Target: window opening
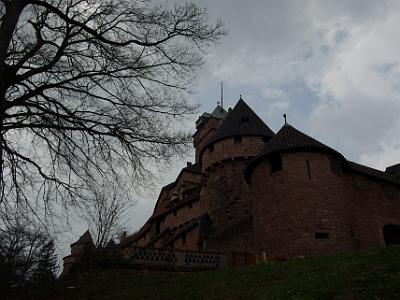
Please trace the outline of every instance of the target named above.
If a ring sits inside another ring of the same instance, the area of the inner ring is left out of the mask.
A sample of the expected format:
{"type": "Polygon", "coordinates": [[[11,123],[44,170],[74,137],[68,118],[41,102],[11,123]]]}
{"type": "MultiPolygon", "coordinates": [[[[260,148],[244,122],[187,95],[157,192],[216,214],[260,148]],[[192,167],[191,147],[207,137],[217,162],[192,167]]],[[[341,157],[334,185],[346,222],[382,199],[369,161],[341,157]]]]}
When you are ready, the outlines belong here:
{"type": "Polygon", "coordinates": [[[330,157],[330,163],[331,171],[336,174],[336,175],[341,176],[341,162],[338,158],[334,157],[330,157]]]}
{"type": "Polygon", "coordinates": [[[318,239],[329,239],[329,233],[327,232],[315,232],[315,238],[318,239]]]}
{"type": "Polygon", "coordinates": [[[282,170],[282,160],[279,154],[275,155],[273,155],[270,160],[271,168],[271,173],[273,173],[282,170]]]}
{"type": "Polygon", "coordinates": [[[310,165],[309,160],[306,161],[307,167],[308,177],[311,181],[311,176],[310,165]]]}
{"type": "Polygon", "coordinates": [[[234,144],[241,144],[242,142],[242,136],[238,135],[236,136],[234,136],[234,144]]]}

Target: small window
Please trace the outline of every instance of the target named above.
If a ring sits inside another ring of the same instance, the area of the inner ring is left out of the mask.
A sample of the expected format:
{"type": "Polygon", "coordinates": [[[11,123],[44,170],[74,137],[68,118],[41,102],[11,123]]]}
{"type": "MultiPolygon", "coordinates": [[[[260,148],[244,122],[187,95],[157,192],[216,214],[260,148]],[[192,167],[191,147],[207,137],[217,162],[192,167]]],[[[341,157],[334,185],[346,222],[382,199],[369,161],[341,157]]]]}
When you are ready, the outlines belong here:
{"type": "Polygon", "coordinates": [[[311,180],[311,173],[310,164],[309,160],[306,160],[307,170],[309,180],[311,180]]]}
{"type": "Polygon", "coordinates": [[[185,245],[186,243],[186,234],[183,234],[182,237],[182,245],[185,245]]]}
{"type": "Polygon", "coordinates": [[[214,145],[212,144],[208,146],[208,152],[211,153],[214,151],[214,145]]]}
{"type": "Polygon", "coordinates": [[[329,233],[327,232],[315,232],[315,239],[329,239],[329,233]]]}
{"type": "Polygon", "coordinates": [[[338,158],[334,157],[330,157],[330,163],[331,171],[335,174],[339,176],[341,176],[341,162],[338,158]]]}
{"type": "Polygon", "coordinates": [[[236,136],[234,136],[234,144],[241,144],[242,142],[242,136],[238,135],[236,136]]]}
{"type": "Polygon", "coordinates": [[[173,214],[173,216],[177,216],[177,209],[174,209],[173,214]]]}
{"type": "Polygon", "coordinates": [[[358,186],[359,184],[358,176],[356,174],[352,174],[352,182],[353,186],[358,186]]]}
{"type": "Polygon", "coordinates": [[[383,189],[384,189],[384,193],[387,198],[393,199],[397,199],[399,194],[399,192],[395,186],[390,184],[384,184],[383,189]]]}
{"type": "Polygon", "coordinates": [[[274,173],[279,171],[282,170],[282,160],[279,154],[275,155],[273,155],[270,160],[271,168],[271,173],[274,173]]]}
{"type": "Polygon", "coordinates": [[[160,227],[161,223],[160,220],[157,220],[156,223],[156,234],[159,234],[160,233],[161,225],[160,227]]]}
{"type": "Polygon", "coordinates": [[[192,202],[189,202],[188,207],[188,209],[191,209],[193,205],[192,206],[192,202]]]}

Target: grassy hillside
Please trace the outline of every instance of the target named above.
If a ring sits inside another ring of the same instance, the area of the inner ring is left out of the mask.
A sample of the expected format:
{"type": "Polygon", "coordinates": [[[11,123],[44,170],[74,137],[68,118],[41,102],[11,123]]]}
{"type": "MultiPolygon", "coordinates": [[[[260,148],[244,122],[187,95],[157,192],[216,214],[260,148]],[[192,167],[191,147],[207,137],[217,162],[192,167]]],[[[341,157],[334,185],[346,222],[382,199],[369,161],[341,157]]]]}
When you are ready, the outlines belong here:
{"type": "Polygon", "coordinates": [[[254,267],[235,269],[227,269],[209,272],[187,273],[136,273],[132,271],[109,271],[83,275],[76,278],[61,282],[55,287],[44,295],[37,291],[24,298],[18,297],[18,299],[153,299],[305,299],[400,299],[400,247],[390,247],[371,250],[367,252],[357,252],[286,262],[267,263],[254,267]],[[77,287],[72,290],[71,286],[77,287]]]}

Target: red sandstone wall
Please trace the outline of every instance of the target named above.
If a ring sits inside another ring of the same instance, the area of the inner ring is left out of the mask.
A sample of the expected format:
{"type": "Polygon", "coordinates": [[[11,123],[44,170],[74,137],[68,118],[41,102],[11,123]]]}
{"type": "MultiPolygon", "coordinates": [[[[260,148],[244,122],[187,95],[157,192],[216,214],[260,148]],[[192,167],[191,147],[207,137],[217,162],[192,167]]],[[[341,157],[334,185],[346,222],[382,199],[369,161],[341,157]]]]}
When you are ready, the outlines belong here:
{"type": "Polygon", "coordinates": [[[167,190],[163,190],[158,204],[156,208],[156,212],[157,212],[164,209],[166,205],[168,205],[169,201],[174,193],[178,193],[181,186],[186,183],[193,184],[195,184],[200,183],[201,179],[201,174],[191,172],[187,171],[183,171],[176,180],[175,184],[174,185],[171,189],[167,190]]]}
{"type": "Polygon", "coordinates": [[[205,247],[206,251],[227,252],[244,252],[253,253],[255,252],[254,245],[254,239],[252,219],[253,218],[249,217],[234,225],[219,234],[213,236],[205,242],[205,247]]]}
{"type": "Polygon", "coordinates": [[[138,240],[136,245],[142,247],[146,246],[150,240],[150,231],[148,231],[138,240]]]}
{"type": "Polygon", "coordinates": [[[266,163],[259,164],[252,173],[253,211],[255,238],[257,250],[271,256],[293,257],[307,255],[317,255],[353,249],[352,237],[347,221],[349,217],[346,211],[345,198],[344,178],[333,173],[330,167],[329,156],[315,153],[293,153],[282,155],[283,170],[271,174],[270,164],[266,163]],[[329,239],[315,239],[315,232],[329,233],[329,239]],[[307,167],[307,160],[309,161],[311,178],[309,178],[307,167]]]}
{"type": "Polygon", "coordinates": [[[171,228],[178,227],[179,225],[189,221],[201,215],[202,211],[200,210],[200,206],[199,201],[195,201],[193,202],[192,203],[192,208],[189,208],[189,205],[186,205],[177,209],[176,215],[175,217],[173,213],[168,214],[161,223],[161,231],[162,231],[167,228],[171,228]]]}
{"type": "Polygon", "coordinates": [[[383,234],[383,226],[387,224],[395,224],[400,225],[400,199],[391,199],[386,197],[383,188],[384,182],[368,177],[361,175],[357,175],[357,185],[353,184],[352,173],[346,173],[344,179],[346,186],[346,194],[347,204],[346,209],[349,213],[348,223],[353,236],[353,247],[356,249],[365,249],[374,246],[385,244],[383,234]]]}
{"type": "Polygon", "coordinates": [[[174,249],[181,250],[189,250],[196,251],[198,250],[199,232],[198,228],[196,227],[186,233],[186,242],[182,237],[174,241],[174,249]]]}
{"type": "MultiPolygon", "coordinates": [[[[192,208],[189,208],[189,204],[178,208],[176,211],[176,215],[175,217],[172,211],[160,219],[160,232],[167,228],[175,227],[196,217],[201,214],[200,207],[197,201],[193,201],[192,204],[192,208]]],[[[172,188],[164,193],[160,199],[159,203],[154,213],[156,215],[160,213],[165,212],[169,210],[170,200],[174,193],[179,194],[180,188],[185,184],[199,184],[201,180],[201,175],[193,172],[183,171],[180,175],[172,188]]],[[[146,240],[146,243],[157,235],[156,224],[157,222],[153,219],[149,237],[149,240],[146,240]]],[[[178,200],[184,202],[185,198],[178,200]]]]}
{"type": "Polygon", "coordinates": [[[200,154],[204,147],[213,135],[217,128],[221,125],[223,120],[218,119],[214,118],[211,118],[202,122],[206,122],[204,123],[199,130],[197,130],[194,136],[193,144],[196,151],[196,162],[199,162],[198,158],[199,152],[200,154]]]}
{"type": "Polygon", "coordinates": [[[242,136],[242,143],[238,144],[234,144],[234,137],[229,138],[219,141],[214,144],[214,150],[215,151],[211,152],[206,148],[201,155],[202,167],[203,171],[208,167],[217,162],[230,158],[234,157],[247,156],[255,156],[264,148],[265,144],[262,137],[256,136],[242,136]]]}
{"type": "Polygon", "coordinates": [[[245,183],[243,174],[246,166],[249,160],[243,159],[237,159],[224,162],[212,168],[207,174],[204,181],[200,196],[202,209],[208,212],[217,230],[222,231],[241,220],[250,217],[252,212],[251,199],[251,193],[249,187],[245,183]]]}

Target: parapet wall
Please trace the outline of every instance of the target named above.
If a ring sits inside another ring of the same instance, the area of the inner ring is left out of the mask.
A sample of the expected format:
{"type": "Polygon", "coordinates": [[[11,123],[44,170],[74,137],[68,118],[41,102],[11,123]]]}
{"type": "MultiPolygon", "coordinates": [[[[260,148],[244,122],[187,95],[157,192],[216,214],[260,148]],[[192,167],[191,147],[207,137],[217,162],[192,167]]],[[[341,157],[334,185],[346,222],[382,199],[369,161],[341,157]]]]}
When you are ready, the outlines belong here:
{"type": "Polygon", "coordinates": [[[262,136],[241,136],[241,143],[235,143],[234,137],[226,138],[206,147],[203,151],[201,155],[202,169],[203,171],[212,165],[216,163],[230,158],[241,157],[253,157],[259,153],[265,145],[265,143],[262,136]]]}

